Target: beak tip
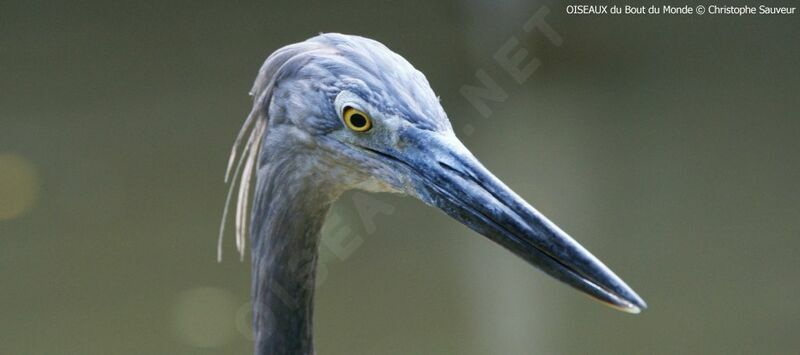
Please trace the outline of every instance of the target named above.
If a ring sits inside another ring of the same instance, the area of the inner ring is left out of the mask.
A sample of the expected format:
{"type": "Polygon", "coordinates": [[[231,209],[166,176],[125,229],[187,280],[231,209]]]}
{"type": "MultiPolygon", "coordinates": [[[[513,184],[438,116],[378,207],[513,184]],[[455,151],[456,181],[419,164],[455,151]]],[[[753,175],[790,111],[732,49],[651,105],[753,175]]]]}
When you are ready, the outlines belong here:
{"type": "Polygon", "coordinates": [[[631,314],[639,314],[648,307],[643,301],[639,300],[642,301],[635,304],[627,302],[623,302],[620,304],[609,303],[603,302],[607,304],[606,305],[619,311],[631,314]]]}
{"type": "Polygon", "coordinates": [[[634,293],[634,297],[628,301],[626,306],[619,308],[624,312],[632,314],[638,314],[645,310],[648,306],[644,300],[640,297],[634,293]]]}
{"type": "Polygon", "coordinates": [[[607,293],[601,298],[595,298],[594,296],[590,296],[590,298],[594,298],[607,306],[619,311],[631,314],[638,314],[648,308],[648,304],[632,290],[626,287],[628,291],[621,294],[619,293],[607,293]]]}
{"type": "Polygon", "coordinates": [[[623,309],[626,313],[634,314],[638,314],[641,313],[642,309],[639,309],[641,308],[635,306],[631,306],[631,307],[623,309]]]}

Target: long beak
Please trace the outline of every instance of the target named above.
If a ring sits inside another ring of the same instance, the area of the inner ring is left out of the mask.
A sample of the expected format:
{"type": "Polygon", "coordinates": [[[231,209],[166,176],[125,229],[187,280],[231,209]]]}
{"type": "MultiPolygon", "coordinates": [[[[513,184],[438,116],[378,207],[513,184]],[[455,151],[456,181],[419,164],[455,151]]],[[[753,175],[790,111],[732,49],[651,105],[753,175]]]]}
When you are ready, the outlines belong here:
{"type": "Polygon", "coordinates": [[[552,222],[516,194],[489,171],[453,136],[413,129],[406,131],[402,138],[406,144],[402,151],[388,153],[374,152],[396,160],[411,170],[417,196],[428,204],[439,208],[452,217],[474,230],[501,245],[513,253],[555,278],[610,306],[629,313],[637,313],[646,308],[646,303],[612,271],[552,222]]]}

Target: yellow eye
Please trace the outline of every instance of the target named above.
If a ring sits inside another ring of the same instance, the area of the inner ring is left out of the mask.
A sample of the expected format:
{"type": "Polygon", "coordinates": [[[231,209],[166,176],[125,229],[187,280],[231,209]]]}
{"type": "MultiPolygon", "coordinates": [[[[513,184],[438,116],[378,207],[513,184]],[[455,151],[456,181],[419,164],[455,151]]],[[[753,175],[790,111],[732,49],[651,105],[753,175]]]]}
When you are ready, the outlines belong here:
{"type": "Polygon", "coordinates": [[[343,115],[346,126],[356,132],[366,132],[372,128],[372,124],[371,120],[367,114],[361,111],[351,107],[345,107],[343,115]]]}

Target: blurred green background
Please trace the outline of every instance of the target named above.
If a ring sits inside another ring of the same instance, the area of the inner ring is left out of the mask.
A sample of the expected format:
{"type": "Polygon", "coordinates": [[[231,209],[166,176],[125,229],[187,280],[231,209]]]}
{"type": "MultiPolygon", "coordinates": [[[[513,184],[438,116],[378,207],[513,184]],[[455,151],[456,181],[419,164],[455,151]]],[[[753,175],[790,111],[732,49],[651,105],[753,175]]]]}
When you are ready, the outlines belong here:
{"type": "Polygon", "coordinates": [[[223,263],[215,262],[217,232],[226,190],[222,178],[230,146],[251,104],[247,93],[262,61],[275,49],[325,31],[358,34],[379,40],[408,59],[427,76],[449,114],[456,132],[488,168],[613,268],[647,300],[651,308],[636,317],[609,309],[550,279],[482,237],[415,200],[391,195],[369,195],[366,211],[378,211],[373,218],[364,218],[357,194],[347,194],[334,206],[324,239],[341,230],[362,242],[344,255],[322,250],[326,277],[317,294],[316,341],[319,354],[623,354],[794,353],[800,349],[800,188],[800,70],[800,16],[567,16],[564,3],[516,1],[500,4],[487,0],[343,2],[194,2],[0,1],[0,354],[227,354],[251,352],[248,320],[249,264],[238,261],[229,232],[223,263]],[[543,63],[530,79],[518,85],[491,58],[512,35],[543,63]],[[460,86],[477,83],[477,69],[486,70],[510,95],[503,103],[490,103],[493,113],[487,120],[459,94],[460,86]],[[551,9],[546,21],[565,39],[556,47],[539,32],[525,33],[521,25],[544,5],[551,9]]]}

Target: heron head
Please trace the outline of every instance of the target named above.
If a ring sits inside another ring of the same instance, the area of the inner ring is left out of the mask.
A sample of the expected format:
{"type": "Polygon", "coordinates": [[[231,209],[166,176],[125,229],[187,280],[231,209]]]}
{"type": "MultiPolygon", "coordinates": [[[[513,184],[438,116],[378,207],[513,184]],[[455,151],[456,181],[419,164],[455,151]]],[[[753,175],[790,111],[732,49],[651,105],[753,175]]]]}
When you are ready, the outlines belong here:
{"type": "Polygon", "coordinates": [[[413,196],[437,208],[552,276],[609,305],[635,314],[646,306],[643,300],[606,266],[499,180],[476,159],[455,135],[446,114],[424,75],[403,58],[376,41],[360,37],[335,34],[324,34],[303,42],[285,47],[274,53],[263,66],[253,91],[256,101],[253,113],[256,135],[251,141],[265,140],[260,147],[260,154],[277,154],[269,150],[279,147],[288,147],[299,156],[326,170],[327,174],[317,174],[342,189],[357,189],[398,192],[413,196]],[[270,127],[258,133],[260,122],[270,127]]]}

